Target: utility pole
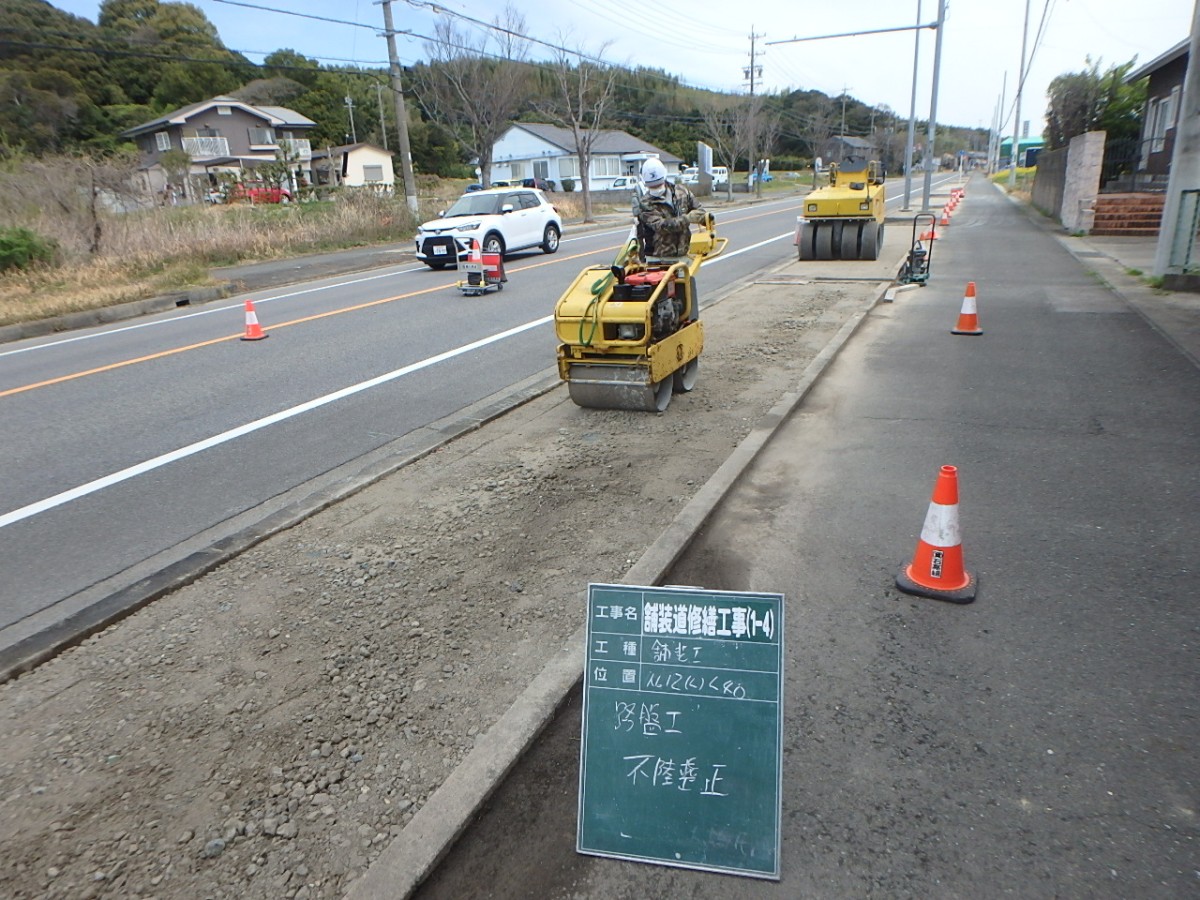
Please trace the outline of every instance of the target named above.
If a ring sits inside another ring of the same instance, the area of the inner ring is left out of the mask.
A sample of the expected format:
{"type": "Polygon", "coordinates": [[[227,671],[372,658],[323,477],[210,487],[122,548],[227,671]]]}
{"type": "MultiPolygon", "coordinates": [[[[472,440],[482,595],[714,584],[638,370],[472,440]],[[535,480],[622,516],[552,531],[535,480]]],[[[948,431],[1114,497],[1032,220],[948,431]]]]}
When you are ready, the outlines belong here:
{"type": "Polygon", "coordinates": [[[917,13],[916,26],[914,30],[914,49],[913,72],[911,90],[910,115],[908,125],[904,166],[905,184],[902,211],[909,211],[912,182],[912,174],[911,170],[914,151],[915,133],[915,113],[916,105],[920,38],[921,28],[921,0],[917,0],[917,13]]]}
{"type": "Polygon", "coordinates": [[[357,143],[357,136],[353,113],[354,105],[353,99],[348,94],[344,99],[345,106],[347,107],[349,115],[349,122],[351,130],[351,143],[357,143]]]}
{"type": "Polygon", "coordinates": [[[380,126],[382,135],[383,149],[387,150],[388,146],[387,127],[383,102],[382,97],[383,85],[377,82],[375,85],[379,108],[380,126]]]}
{"type": "Polygon", "coordinates": [[[401,70],[396,49],[395,36],[391,6],[391,0],[380,0],[383,10],[389,58],[389,64],[397,123],[399,151],[401,157],[402,175],[408,208],[415,214],[419,211],[415,180],[412,164],[407,115],[402,87],[401,70]]]}
{"type": "Polygon", "coordinates": [[[1195,268],[1198,260],[1191,258],[1195,250],[1198,219],[1200,215],[1200,174],[1200,0],[1196,1],[1190,35],[1189,54],[1176,121],[1175,136],[1167,191],[1156,250],[1153,274],[1158,277],[1181,274],[1188,268],[1195,268]]]}
{"type": "MultiPolygon", "coordinates": [[[[761,197],[761,180],[759,176],[757,158],[757,134],[759,126],[757,113],[754,108],[754,101],[756,81],[761,82],[762,72],[762,66],[757,63],[758,54],[756,50],[756,39],[766,35],[759,35],[754,32],[752,27],[750,38],[751,45],[750,54],[750,65],[743,68],[744,76],[749,81],[750,115],[748,124],[750,129],[749,154],[749,168],[754,177],[756,195],[761,197]]],[[[730,186],[732,189],[732,178],[730,178],[730,186]]]]}
{"type": "Polygon", "coordinates": [[[1021,126],[1021,102],[1025,77],[1026,52],[1030,2],[1026,0],[1025,7],[1020,64],[1015,99],[1015,116],[1013,128],[1013,139],[1010,156],[1009,189],[1014,189],[1016,185],[1016,175],[1017,161],[1020,155],[1019,145],[1021,126]]]}

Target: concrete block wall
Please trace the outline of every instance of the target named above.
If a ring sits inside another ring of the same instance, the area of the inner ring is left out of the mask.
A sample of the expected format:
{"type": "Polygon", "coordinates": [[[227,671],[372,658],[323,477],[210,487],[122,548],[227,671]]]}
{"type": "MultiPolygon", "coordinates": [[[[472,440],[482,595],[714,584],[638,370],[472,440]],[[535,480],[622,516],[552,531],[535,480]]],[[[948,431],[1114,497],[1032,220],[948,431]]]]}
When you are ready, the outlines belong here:
{"type": "Polygon", "coordinates": [[[1101,169],[1103,164],[1106,133],[1102,131],[1094,131],[1073,137],[1069,145],[1066,171],[1063,189],[1060,221],[1069,233],[1088,232],[1092,229],[1095,212],[1095,202],[1099,193],[1101,169]]]}

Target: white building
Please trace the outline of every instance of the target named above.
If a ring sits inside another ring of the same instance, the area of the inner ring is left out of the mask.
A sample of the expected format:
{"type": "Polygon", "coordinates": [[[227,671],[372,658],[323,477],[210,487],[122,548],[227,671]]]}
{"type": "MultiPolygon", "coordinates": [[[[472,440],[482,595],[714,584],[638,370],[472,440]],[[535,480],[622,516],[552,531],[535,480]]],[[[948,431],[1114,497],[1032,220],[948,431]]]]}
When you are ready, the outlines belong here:
{"type": "Polygon", "coordinates": [[[344,185],[350,187],[365,187],[387,192],[393,191],[395,178],[392,160],[392,152],[368,143],[358,143],[321,149],[312,151],[312,171],[318,185],[344,185]]]}
{"type": "MultiPolygon", "coordinates": [[[[582,188],[574,138],[570,130],[549,124],[514,123],[494,145],[490,181],[507,181],[515,184],[532,177],[554,183],[556,188],[561,190],[564,179],[573,179],[577,190],[582,188]]],[[[589,183],[592,190],[606,190],[616,178],[638,173],[642,162],[649,157],[658,156],[670,172],[677,172],[681,159],[623,131],[604,130],[599,132],[592,146],[589,183]]]]}

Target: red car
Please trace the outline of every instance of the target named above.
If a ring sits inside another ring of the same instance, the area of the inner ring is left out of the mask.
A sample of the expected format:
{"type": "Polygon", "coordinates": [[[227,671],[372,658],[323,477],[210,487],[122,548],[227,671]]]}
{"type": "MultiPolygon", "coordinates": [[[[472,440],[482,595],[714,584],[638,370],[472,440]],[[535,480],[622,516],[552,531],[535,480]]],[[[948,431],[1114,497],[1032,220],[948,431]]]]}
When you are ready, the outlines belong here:
{"type": "Polygon", "coordinates": [[[277,187],[255,186],[235,185],[231,191],[229,197],[230,203],[245,200],[253,203],[268,204],[290,203],[293,197],[287,190],[277,187]]]}

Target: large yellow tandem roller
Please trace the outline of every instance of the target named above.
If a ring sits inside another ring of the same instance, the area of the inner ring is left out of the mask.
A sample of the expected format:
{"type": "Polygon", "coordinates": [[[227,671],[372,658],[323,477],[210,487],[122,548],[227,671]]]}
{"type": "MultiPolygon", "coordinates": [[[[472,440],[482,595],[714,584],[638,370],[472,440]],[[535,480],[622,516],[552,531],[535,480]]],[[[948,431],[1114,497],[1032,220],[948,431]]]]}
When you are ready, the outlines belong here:
{"type": "Polygon", "coordinates": [[[874,260],[878,258],[883,239],[885,212],[884,173],[878,162],[852,156],[844,159],[840,165],[831,166],[830,186],[813,191],[805,198],[803,219],[799,225],[796,243],[800,260],[874,260]]]}
{"type": "Polygon", "coordinates": [[[567,382],[571,398],[580,407],[648,411],[665,411],[674,392],[689,392],[697,381],[703,338],[695,276],[702,262],[721,253],[728,241],[715,235],[710,217],[706,228],[692,235],[688,256],[680,259],[639,261],[637,239],[632,235],[610,267],[589,267],[580,274],[555,306],[555,327],[559,342],[557,357],[560,377],[567,382]]]}

